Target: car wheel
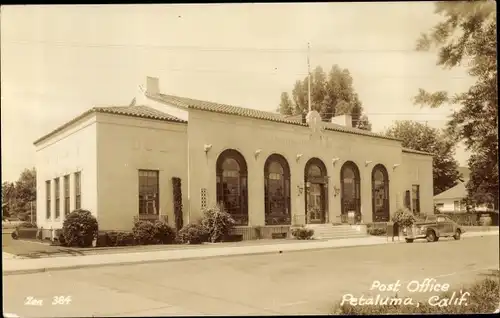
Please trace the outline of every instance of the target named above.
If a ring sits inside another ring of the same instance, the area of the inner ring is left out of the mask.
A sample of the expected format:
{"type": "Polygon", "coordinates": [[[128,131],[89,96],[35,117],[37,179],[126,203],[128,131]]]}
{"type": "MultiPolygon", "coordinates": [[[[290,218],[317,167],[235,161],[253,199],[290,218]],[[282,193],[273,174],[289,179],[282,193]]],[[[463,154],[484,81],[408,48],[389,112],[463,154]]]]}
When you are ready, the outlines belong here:
{"type": "Polygon", "coordinates": [[[406,238],[405,241],[406,239],[406,243],[413,243],[414,241],[414,239],[410,239],[406,238]]]}
{"type": "Polygon", "coordinates": [[[430,230],[432,231],[428,231],[427,234],[426,238],[428,242],[436,242],[437,240],[437,238],[434,231],[430,230]]]}
{"type": "Polygon", "coordinates": [[[456,240],[460,240],[461,236],[461,234],[460,230],[458,230],[454,233],[456,234],[452,237],[456,240]]]}

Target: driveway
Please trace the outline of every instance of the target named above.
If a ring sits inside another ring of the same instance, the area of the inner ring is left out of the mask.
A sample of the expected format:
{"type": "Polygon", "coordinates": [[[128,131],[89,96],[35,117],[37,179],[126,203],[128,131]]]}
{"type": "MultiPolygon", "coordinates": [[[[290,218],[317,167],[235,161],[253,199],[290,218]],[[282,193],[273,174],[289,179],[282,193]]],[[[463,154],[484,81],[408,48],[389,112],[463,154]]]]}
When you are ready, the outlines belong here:
{"type": "MultiPolygon", "coordinates": [[[[4,277],[4,311],[26,317],[154,316],[187,315],[271,315],[294,314],[327,314],[334,303],[347,293],[357,296],[372,294],[369,290],[375,280],[389,284],[398,281],[404,286],[413,280],[422,281],[426,278],[434,278],[441,284],[447,283],[453,288],[458,288],[499,267],[499,247],[498,236],[487,236],[458,241],[442,240],[436,243],[392,244],[361,247],[280,253],[275,254],[214,258],[208,259],[60,271],[4,277]],[[23,305],[28,297],[44,302],[40,305],[23,305]],[[66,302],[52,306],[53,297],[63,296],[66,302]]],[[[414,298],[424,300],[430,294],[411,294],[414,298]]],[[[409,293],[402,288],[400,297],[409,293]]]]}

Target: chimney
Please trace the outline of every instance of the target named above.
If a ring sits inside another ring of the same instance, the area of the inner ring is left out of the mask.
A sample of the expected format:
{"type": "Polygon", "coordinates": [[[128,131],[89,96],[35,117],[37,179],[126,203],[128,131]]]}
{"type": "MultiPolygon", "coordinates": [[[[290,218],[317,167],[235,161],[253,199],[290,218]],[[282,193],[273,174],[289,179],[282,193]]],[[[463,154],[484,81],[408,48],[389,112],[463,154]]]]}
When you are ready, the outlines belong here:
{"type": "Polygon", "coordinates": [[[146,88],[146,93],[152,95],[156,95],[160,93],[159,90],[159,78],[155,77],[149,77],[148,75],[147,79],[146,88]]]}
{"type": "Polygon", "coordinates": [[[347,127],[352,127],[352,116],[350,115],[344,114],[346,115],[342,115],[336,116],[331,118],[331,123],[344,126],[347,127]]]}

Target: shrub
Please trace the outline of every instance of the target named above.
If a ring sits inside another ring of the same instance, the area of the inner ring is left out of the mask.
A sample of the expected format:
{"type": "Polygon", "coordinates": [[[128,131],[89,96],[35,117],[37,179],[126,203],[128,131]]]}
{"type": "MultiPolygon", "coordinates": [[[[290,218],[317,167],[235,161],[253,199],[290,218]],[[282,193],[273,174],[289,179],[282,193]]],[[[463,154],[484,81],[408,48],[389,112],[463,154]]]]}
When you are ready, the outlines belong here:
{"type": "Polygon", "coordinates": [[[234,227],[235,222],[231,215],[224,210],[220,205],[216,205],[215,207],[206,209],[204,210],[204,214],[201,223],[205,230],[208,236],[208,239],[212,242],[217,242],[229,234],[230,230],[234,227]]]}
{"type": "Polygon", "coordinates": [[[16,240],[18,239],[18,235],[17,230],[16,230],[12,232],[11,235],[12,239],[16,240]]]}
{"type": "Polygon", "coordinates": [[[314,230],[309,228],[303,227],[296,227],[291,230],[291,233],[293,237],[299,240],[308,240],[312,238],[314,234],[314,230]]]}
{"type": "Polygon", "coordinates": [[[173,191],[173,196],[174,212],[176,228],[177,231],[181,229],[183,226],[182,200],[181,181],[181,179],[177,177],[173,177],[172,179],[173,191]]]}
{"type": "Polygon", "coordinates": [[[63,233],[60,233],[58,236],[58,240],[60,245],[62,246],[66,246],[67,245],[63,233]]]}
{"type": "Polygon", "coordinates": [[[87,247],[91,246],[93,241],[97,236],[98,228],[98,224],[96,218],[92,215],[90,211],[84,210],[76,210],[67,215],[66,219],[64,220],[62,232],[67,246],[87,247]]]}
{"type": "Polygon", "coordinates": [[[155,231],[155,237],[158,242],[162,244],[171,244],[175,242],[176,235],[176,231],[170,226],[165,222],[157,221],[154,223],[155,231]]]}
{"type": "Polygon", "coordinates": [[[160,243],[157,237],[157,233],[156,228],[154,223],[150,221],[136,221],[132,231],[135,242],[140,245],[156,244],[160,243]]]}
{"type": "Polygon", "coordinates": [[[19,227],[22,228],[37,228],[37,225],[30,222],[24,222],[20,224],[19,227]]]}
{"type": "Polygon", "coordinates": [[[393,222],[398,224],[401,227],[409,227],[413,225],[415,223],[416,219],[414,215],[410,210],[406,209],[398,209],[394,215],[392,219],[393,222]]]}
{"type": "MultiPolygon", "coordinates": [[[[134,225],[132,232],[133,238],[136,243],[141,245],[158,244],[170,244],[175,242],[176,234],[174,229],[165,222],[159,221],[152,222],[150,221],[137,221],[134,225]]],[[[124,236],[126,241],[130,239],[130,238],[122,233],[122,236],[124,236]]],[[[132,243],[126,243],[129,244],[134,244],[132,243]]]]}
{"type": "MultiPolygon", "coordinates": [[[[339,315],[376,315],[399,314],[468,314],[494,313],[500,301],[500,294],[498,272],[495,279],[489,277],[477,282],[469,287],[464,288],[462,292],[468,292],[471,294],[466,298],[467,305],[455,303],[451,303],[447,306],[443,307],[430,305],[428,302],[420,302],[418,307],[414,304],[410,305],[398,304],[376,305],[367,305],[355,306],[345,303],[338,302],[332,309],[332,314],[339,315]]],[[[453,291],[448,291],[440,295],[439,299],[452,299],[452,295],[453,291]]],[[[461,295],[460,291],[455,291],[456,295],[461,295]]]]}
{"type": "Polygon", "coordinates": [[[370,228],[368,229],[368,233],[369,235],[378,236],[383,236],[387,234],[387,229],[383,228],[370,228]]]}
{"type": "Polygon", "coordinates": [[[201,244],[207,240],[208,235],[204,226],[200,224],[196,223],[192,223],[185,226],[178,232],[177,239],[178,243],[189,244],[201,244]]]}
{"type": "Polygon", "coordinates": [[[106,246],[127,246],[134,245],[135,242],[133,233],[128,232],[116,231],[105,232],[105,239],[101,240],[104,241],[99,245],[106,246]]]}

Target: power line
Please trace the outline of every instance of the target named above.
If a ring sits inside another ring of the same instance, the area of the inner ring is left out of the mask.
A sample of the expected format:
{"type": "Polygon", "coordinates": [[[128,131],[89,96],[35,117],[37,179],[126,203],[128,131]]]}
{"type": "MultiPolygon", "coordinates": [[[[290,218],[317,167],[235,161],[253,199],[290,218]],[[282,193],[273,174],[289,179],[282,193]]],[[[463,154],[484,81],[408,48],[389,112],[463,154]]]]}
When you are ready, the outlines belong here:
{"type": "MultiPolygon", "coordinates": [[[[3,40],[4,43],[19,44],[38,44],[52,46],[77,47],[100,48],[145,48],[152,49],[175,50],[202,51],[227,52],[252,52],[275,53],[296,53],[307,54],[308,50],[300,48],[263,48],[241,47],[216,47],[167,45],[137,44],[111,44],[83,43],[62,41],[22,40],[3,40]]],[[[413,49],[350,49],[328,48],[320,48],[322,47],[311,50],[311,54],[331,54],[354,53],[422,53],[413,49]]]]}

